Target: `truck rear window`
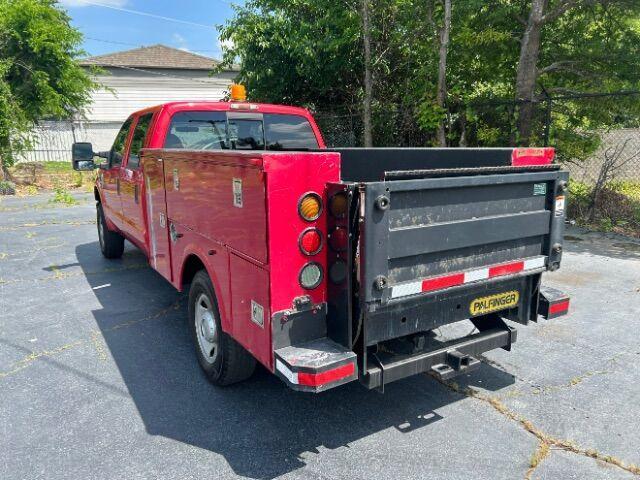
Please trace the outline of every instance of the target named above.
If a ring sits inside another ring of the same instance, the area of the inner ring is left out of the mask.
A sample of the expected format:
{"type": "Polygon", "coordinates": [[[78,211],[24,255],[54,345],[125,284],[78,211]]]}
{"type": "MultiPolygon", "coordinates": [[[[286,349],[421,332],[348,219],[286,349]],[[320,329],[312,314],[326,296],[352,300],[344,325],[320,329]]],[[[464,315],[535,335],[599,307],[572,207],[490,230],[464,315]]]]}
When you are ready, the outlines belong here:
{"type": "Polygon", "coordinates": [[[297,115],[271,114],[247,114],[246,117],[235,112],[229,118],[225,112],[182,112],[174,115],[172,119],[169,131],[166,137],[164,147],[195,150],[222,150],[226,149],[249,150],[304,150],[315,149],[319,147],[316,137],[307,119],[297,115]]]}

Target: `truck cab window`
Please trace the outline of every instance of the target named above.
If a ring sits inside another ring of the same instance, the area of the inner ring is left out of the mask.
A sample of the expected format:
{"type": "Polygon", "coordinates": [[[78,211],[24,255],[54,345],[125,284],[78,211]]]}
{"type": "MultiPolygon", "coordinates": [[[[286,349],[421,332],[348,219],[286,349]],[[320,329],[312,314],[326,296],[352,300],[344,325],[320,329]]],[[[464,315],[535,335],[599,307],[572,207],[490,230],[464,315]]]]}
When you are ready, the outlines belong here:
{"type": "Polygon", "coordinates": [[[128,118],[122,126],[115,139],[110,153],[110,167],[118,166],[121,165],[125,150],[126,146],[126,142],[131,125],[132,122],[132,118],[128,118]]]}
{"type": "Polygon", "coordinates": [[[307,119],[301,116],[293,115],[271,114],[264,114],[264,125],[266,145],[266,150],[306,150],[319,148],[318,142],[310,124],[307,119]]]}
{"type": "Polygon", "coordinates": [[[172,118],[169,131],[165,139],[164,148],[172,148],[196,150],[213,150],[228,149],[227,138],[226,113],[222,112],[184,112],[175,114],[172,118]]]}
{"type": "Polygon", "coordinates": [[[128,161],[127,162],[127,167],[131,169],[138,169],[140,162],[140,156],[139,158],[140,150],[143,148],[145,139],[154,113],[149,113],[139,117],[135,127],[131,143],[128,161]]]}
{"type": "Polygon", "coordinates": [[[262,120],[251,119],[229,118],[229,142],[232,149],[243,150],[264,150],[264,137],[263,124],[262,120]]]}

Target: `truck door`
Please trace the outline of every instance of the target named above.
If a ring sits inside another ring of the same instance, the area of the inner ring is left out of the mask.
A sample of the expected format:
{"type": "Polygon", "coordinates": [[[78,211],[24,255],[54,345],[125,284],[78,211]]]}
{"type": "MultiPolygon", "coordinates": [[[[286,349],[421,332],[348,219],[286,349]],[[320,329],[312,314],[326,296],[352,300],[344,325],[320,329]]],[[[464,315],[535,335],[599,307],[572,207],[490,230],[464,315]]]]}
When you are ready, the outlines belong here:
{"type": "Polygon", "coordinates": [[[145,239],[146,231],[142,207],[143,177],[140,166],[140,151],[144,146],[147,133],[153,116],[153,112],[138,117],[134,127],[129,149],[120,171],[120,195],[123,219],[123,228],[133,241],[137,241],[138,245],[145,245],[145,239]]]}
{"type": "Polygon", "coordinates": [[[151,266],[168,280],[172,282],[171,261],[169,247],[169,238],[167,218],[164,165],[163,159],[154,155],[145,155],[141,160],[142,164],[141,171],[144,190],[146,210],[143,215],[148,226],[149,250],[148,256],[151,266]]]}
{"type": "Polygon", "coordinates": [[[109,157],[109,162],[106,168],[101,171],[101,179],[103,195],[102,204],[105,215],[121,229],[123,225],[122,218],[122,207],[120,197],[120,171],[126,148],[132,122],[132,118],[129,118],[122,126],[115,139],[109,157]]]}

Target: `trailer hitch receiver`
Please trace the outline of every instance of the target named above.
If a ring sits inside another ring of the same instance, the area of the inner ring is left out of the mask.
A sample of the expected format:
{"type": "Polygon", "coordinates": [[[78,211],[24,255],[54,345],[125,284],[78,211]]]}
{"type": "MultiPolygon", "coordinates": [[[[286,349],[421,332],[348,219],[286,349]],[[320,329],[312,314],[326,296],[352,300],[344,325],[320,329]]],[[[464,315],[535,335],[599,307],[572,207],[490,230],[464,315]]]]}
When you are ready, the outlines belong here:
{"type": "Polygon", "coordinates": [[[446,352],[446,363],[437,364],[431,367],[430,373],[440,380],[444,381],[461,374],[470,372],[477,369],[480,365],[480,361],[475,357],[461,353],[457,350],[454,349],[446,352]]]}

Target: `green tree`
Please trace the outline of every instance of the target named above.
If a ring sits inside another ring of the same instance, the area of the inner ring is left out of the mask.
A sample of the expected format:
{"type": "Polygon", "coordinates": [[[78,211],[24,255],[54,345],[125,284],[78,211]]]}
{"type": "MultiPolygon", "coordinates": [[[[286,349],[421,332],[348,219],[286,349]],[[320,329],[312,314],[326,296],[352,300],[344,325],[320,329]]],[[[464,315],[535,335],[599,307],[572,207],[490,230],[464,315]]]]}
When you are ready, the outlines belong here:
{"type": "MultiPolygon", "coordinates": [[[[612,92],[640,87],[640,2],[634,0],[406,0],[369,0],[370,48],[373,142],[377,145],[413,145],[417,127],[422,129],[425,144],[445,144],[464,146],[502,146],[512,144],[542,144],[549,97],[586,92],[612,92]],[[531,60],[530,29],[531,20],[536,22],[538,46],[531,60]],[[541,5],[543,20],[529,19],[541,5]],[[522,97],[523,74],[531,91],[522,97]],[[521,61],[523,47],[527,51],[526,62],[521,61]],[[521,112],[522,104],[530,105],[529,111],[521,112]]],[[[240,80],[246,83],[254,99],[305,105],[324,112],[342,106],[346,111],[361,114],[365,90],[365,63],[362,12],[363,1],[257,0],[246,3],[222,29],[223,38],[232,40],[234,47],[225,53],[226,63],[240,63],[240,80]]],[[[639,118],[640,105],[629,97],[610,99],[605,102],[565,99],[552,105],[551,140],[561,151],[581,159],[598,146],[595,131],[639,118]]]]}
{"type": "Polygon", "coordinates": [[[54,0],[0,0],[0,159],[3,173],[7,175],[9,166],[13,164],[17,155],[29,146],[31,134],[36,123],[45,118],[66,118],[83,107],[89,100],[91,90],[97,86],[76,62],[77,57],[83,53],[79,49],[82,39],[81,33],[71,26],[69,17],[54,0]]]}

